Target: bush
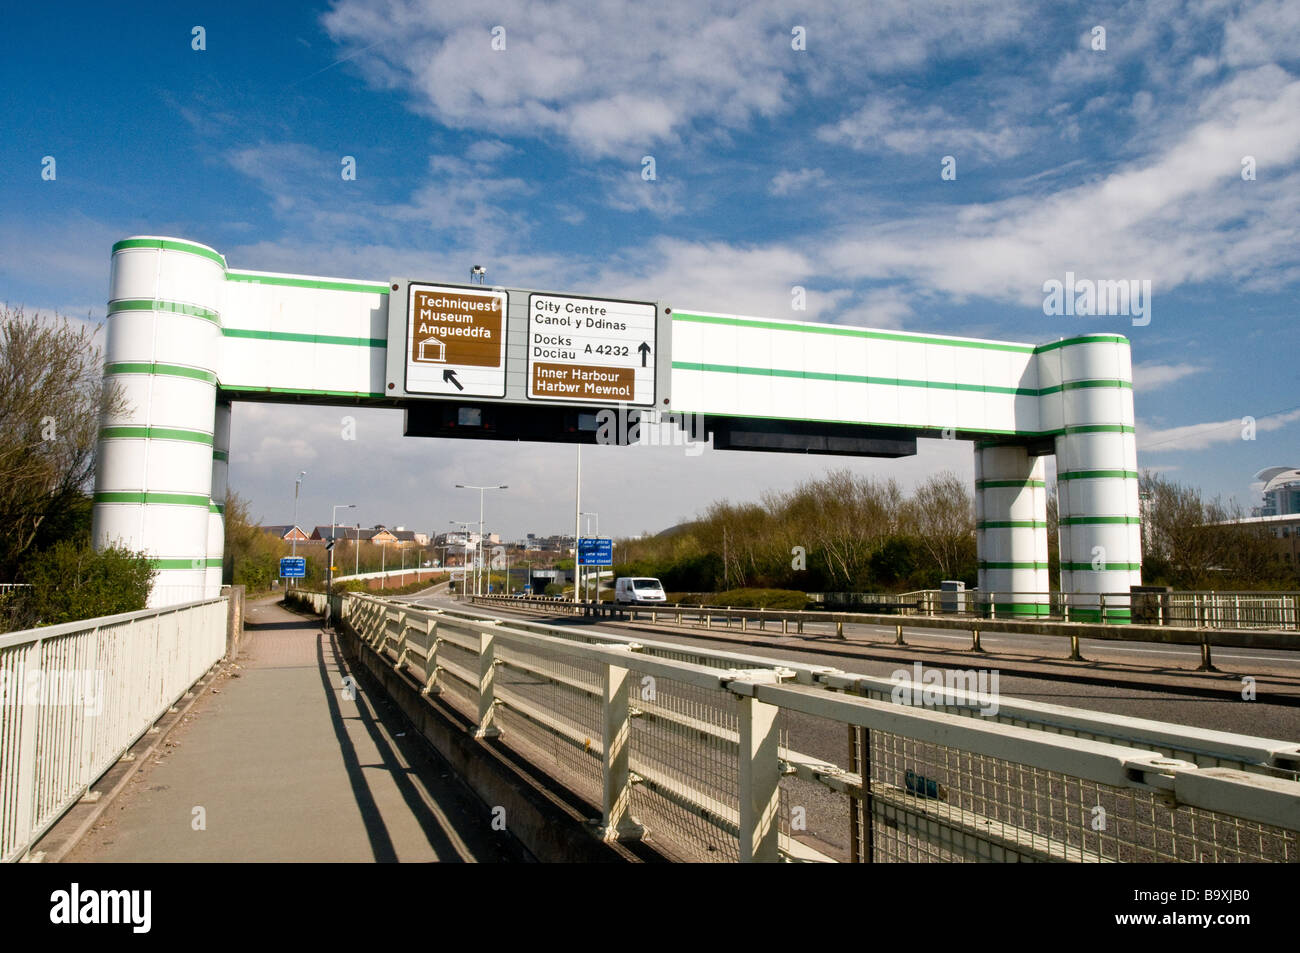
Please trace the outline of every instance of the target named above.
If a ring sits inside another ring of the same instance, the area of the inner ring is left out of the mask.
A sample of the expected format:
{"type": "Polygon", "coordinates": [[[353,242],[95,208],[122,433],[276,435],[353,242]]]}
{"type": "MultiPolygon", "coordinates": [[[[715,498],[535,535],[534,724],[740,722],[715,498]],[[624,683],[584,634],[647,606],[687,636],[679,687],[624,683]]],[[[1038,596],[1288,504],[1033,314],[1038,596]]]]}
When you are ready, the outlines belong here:
{"type": "Polygon", "coordinates": [[[140,610],[146,606],[155,570],[145,554],[114,547],[96,553],[89,542],[62,541],[30,560],[24,568],[25,581],[32,587],[24,594],[23,611],[33,625],[50,625],[140,610]]]}
{"type": "Polygon", "coordinates": [[[669,601],[692,605],[702,605],[725,606],[737,608],[762,608],[793,611],[802,610],[808,606],[807,594],[796,590],[746,588],[748,589],[735,589],[713,594],[669,594],[669,601]]]}

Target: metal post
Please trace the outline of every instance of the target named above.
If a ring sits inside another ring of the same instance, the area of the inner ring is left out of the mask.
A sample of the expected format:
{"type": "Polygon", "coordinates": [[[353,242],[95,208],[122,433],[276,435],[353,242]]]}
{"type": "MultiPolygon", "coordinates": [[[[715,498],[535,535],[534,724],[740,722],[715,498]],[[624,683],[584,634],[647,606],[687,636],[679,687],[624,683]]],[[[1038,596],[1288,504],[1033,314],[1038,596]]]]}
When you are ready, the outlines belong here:
{"type": "Polygon", "coordinates": [[[1084,660],[1080,652],[1079,643],[1079,639],[1077,635],[1072,634],[1070,637],[1071,641],[1071,652],[1069,658],[1072,661],[1082,661],[1084,660]]]}
{"type": "Polygon", "coordinates": [[[843,625],[842,621],[836,620],[836,638],[844,638],[843,625]]]}
{"type": "Polygon", "coordinates": [[[639,839],[646,831],[630,814],[631,785],[629,763],[630,719],[628,702],[629,670],[622,666],[605,665],[603,690],[603,744],[602,767],[603,789],[602,820],[599,833],[603,840],[639,839]]]}
{"type": "Polygon", "coordinates": [[[903,627],[901,623],[896,624],[896,636],[894,645],[905,645],[903,634],[903,627]]]}
{"type": "Polygon", "coordinates": [[[972,639],[971,652],[983,652],[980,642],[980,632],[978,628],[972,628],[972,639]]]}
{"type": "Polygon", "coordinates": [[[493,720],[495,701],[495,633],[490,630],[480,631],[478,726],[474,733],[474,738],[494,738],[499,736],[500,732],[493,720]]]}
{"type": "Polygon", "coordinates": [[[737,700],[739,731],[740,862],[779,862],[778,824],[780,767],[778,745],[779,737],[776,725],[779,708],[759,701],[749,696],[740,696],[737,700]]]}

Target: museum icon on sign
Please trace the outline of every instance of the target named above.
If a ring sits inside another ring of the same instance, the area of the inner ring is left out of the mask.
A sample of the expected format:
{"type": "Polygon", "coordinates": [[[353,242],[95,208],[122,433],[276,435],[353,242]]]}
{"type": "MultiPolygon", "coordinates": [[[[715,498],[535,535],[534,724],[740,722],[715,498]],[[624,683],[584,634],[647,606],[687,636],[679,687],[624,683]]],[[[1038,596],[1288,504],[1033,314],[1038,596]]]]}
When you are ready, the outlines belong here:
{"type": "Polygon", "coordinates": [[[430,336],[418,342],[416,361],[430,363],[446,363],[446,342],[435,336],[430,336]]]}

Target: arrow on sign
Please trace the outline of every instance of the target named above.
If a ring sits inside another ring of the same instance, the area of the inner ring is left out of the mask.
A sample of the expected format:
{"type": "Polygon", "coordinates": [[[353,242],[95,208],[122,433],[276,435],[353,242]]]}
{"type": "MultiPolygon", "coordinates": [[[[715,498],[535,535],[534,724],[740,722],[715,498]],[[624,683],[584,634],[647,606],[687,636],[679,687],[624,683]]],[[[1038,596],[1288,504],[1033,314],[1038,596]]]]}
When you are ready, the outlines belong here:
{"type": "Polygon", "coordinates": [[[443,374],[443,378],[444,382],[450,382],[459,390],[463,391],[464,387],[459,381],[456,376],[456,372],[451,369],[446,369],[443,374]]]}
{"type": "Polygon", "coordinates": [[[647,367],[647,358],[651,350],[649,344],[643,341],[637,350],[641,353],[642,359],[642,367],[647,367]]]}

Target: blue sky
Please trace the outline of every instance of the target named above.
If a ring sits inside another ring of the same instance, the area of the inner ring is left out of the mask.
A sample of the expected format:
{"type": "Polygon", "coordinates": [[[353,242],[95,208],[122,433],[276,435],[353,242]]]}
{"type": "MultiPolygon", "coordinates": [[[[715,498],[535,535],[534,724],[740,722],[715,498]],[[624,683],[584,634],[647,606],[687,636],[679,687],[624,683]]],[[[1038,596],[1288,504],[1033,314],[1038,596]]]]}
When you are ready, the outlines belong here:
{"type": "MultiPolygon", "coordinates": [[[[487,263],[491,282],[656,299],[681,307],[1038,342],[1087,331],[1119,331],[1133,340],[1140,463],[1250,505],[1252,474],[1266,465],[1300,463],[1300,400],[1295,295],[1300,279],[1300,4],[1279,2],[999,3],[432,3],[346,0],[314,7],[245,3],[6,10],[0,149],[0,299],[102,321],[111,243],[130,234],[170,234],[215,246],[234,267],[380,279],[400,274],[461,281],[471,263],[487,263]],[[1152,281],[1152,322],[1043,315],[1043,283],[1070,270],[1082,277],[1152,281]],[[808,311],[791,314],[791,286],[808,288],[808,311]],[[356,157],[356,181],[340,178],[341,157],[356,157]],[[1256,440],[1240,439],[1244,415],[1257,418],[1256,440]],[[56,158],[57,179],[41,181],[44,156],[56,158]],[[956,158],[956,179],[940,178],[943,156],[956,158]],[[206,50],[192,50],[192,27],[204,27],[206,50]],[[804,27],[807,48],[792,50],[792,28],[804,27]],[[655,157],[655,181],[640,176],[645,155],[655,157]],[[1256,179],[1241,177],[1244,156],[1255,157],[1256,179]],[[505,28],[505,50],[490,48],[496,25],[505,28]],[[1095,26],[1105,27],[1105,50],[1093,50],[1095,26]]],[[[403,440],[400,412],[361,412],[357,443],[337,453],[337,409],[236,406],[231,482],[268,521],[288,521],[295,473],[307,469],[300,522],[327,522],[329,504],[361,498],[360,520],[435,529],[477,507],[454,483],[515,482],[494,506],[502,533],[559,532],[571,526],[573,448],[403,440]]],[[[584,499],[607,533],[653,531],[699,511],[716,497],[753,498],[847,461],[650,448],[592,448],[585,459],[584,499]]],[[[913,483],[939,468],[971,473],[970,445],[926,441],[915,459],[848,461],[852,469],[913,483]]]]}

